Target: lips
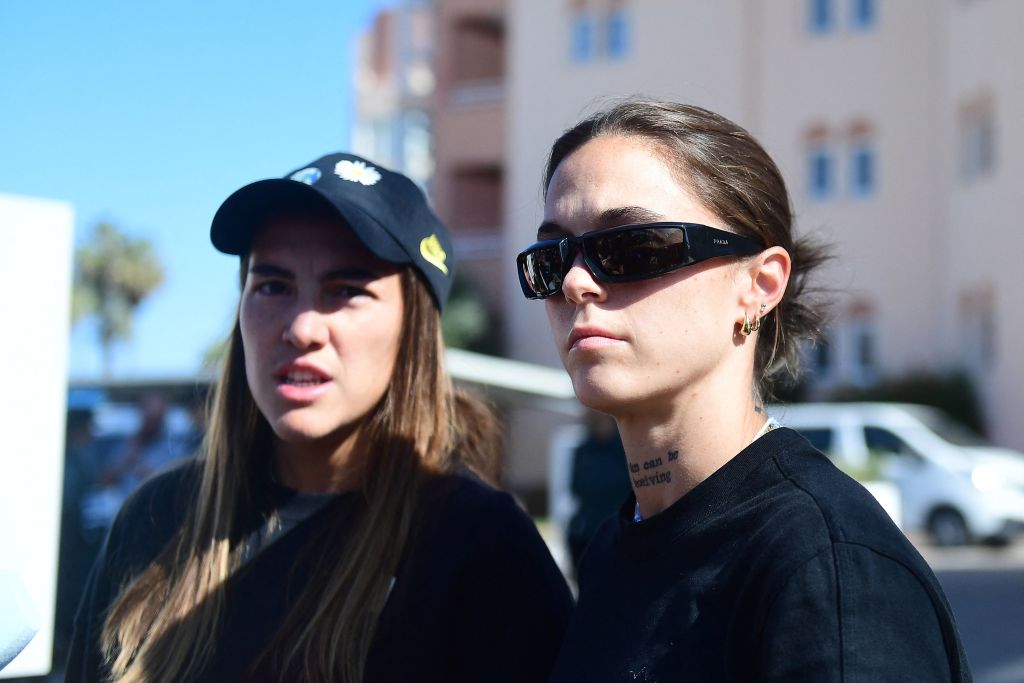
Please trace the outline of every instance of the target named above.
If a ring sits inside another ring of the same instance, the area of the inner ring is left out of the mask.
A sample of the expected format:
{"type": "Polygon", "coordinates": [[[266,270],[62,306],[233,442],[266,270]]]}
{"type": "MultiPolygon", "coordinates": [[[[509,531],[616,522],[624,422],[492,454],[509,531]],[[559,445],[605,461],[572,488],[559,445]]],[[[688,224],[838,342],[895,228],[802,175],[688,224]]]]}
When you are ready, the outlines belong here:
{"type": "Polygon", "coordinates": [[[622,337],[600,327],[591,325],[578,325],[572,329],[569,337],[567,346],[569,350],[577,349],[577,350],[619,343],[625,341],[622,337]]]}
{"type": "Polygon", "coordinates": [[[328,380],[323,376],[318,373],[306,370],[292,370],[276,377],[279,382],[295,386],[313,386],[321,384],[328,380]]]}
{"type": "Polygon", "coordinates": [[[274,373],[278,394],[287,400],[301,402],[311,402],[320,396],[327,388],[331,380],[328,374],[316,366],[307,362],[298,361],[286,364],[278,368],[274,373]]]}

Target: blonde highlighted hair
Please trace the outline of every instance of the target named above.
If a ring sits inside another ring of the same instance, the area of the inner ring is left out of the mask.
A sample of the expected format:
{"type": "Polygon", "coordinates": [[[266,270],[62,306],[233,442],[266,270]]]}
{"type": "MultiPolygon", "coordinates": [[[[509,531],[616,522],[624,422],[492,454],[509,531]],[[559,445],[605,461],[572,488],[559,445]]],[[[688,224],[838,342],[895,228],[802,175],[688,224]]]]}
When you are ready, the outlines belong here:
{"type": "MultiPolygon", "coordinates": [[[[393,375],[381,402],[362,427],[367,454],[363,459],[362,485],[352,522],[344,524],[344,552],[315,563],[312,576],[258,662],[286,675],[310,681],[361,681],[366,660],[388,592],[389,585],[416,524],[417,506],[429,477],[467,466],[492,482],[497,473],[494,413],[474,399],[453,389],[444,371],[439,312],[423,282],[407,267],[402,277],[404,305],[402,336],[393,375]]],[[[104,624],[101,645],[116,683],[169,683],[196,678],[213,657],[218,629],[225,611],[225,584],[241,563],[246,522],[265,510],[272,430],[256,406],[247,384],[240,328],[237,316],[213,399],[195,503],[181,528],[159,556],[123,588],[115,599],[104,624]]],[[[243,284],[247,267],[243,258],[243,284]]],[[[296,563],[314,559],[297,557],[296,563]]]]}

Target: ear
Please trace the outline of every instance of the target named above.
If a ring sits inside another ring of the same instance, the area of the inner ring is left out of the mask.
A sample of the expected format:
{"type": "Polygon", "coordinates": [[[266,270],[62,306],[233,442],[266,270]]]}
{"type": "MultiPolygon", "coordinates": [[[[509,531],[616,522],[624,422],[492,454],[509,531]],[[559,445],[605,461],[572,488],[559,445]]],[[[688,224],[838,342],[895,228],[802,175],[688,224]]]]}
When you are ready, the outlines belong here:
{"type": "Polygon", "coordinates": [[[738,323],[742,326],[744,313],[753,321],[758,318],[762,318],[779,304],[786,290],[791,271],[791,257],[783,247],[773,246],[751,258],[741,269],[741,287],[739,300],[738,323]]]}

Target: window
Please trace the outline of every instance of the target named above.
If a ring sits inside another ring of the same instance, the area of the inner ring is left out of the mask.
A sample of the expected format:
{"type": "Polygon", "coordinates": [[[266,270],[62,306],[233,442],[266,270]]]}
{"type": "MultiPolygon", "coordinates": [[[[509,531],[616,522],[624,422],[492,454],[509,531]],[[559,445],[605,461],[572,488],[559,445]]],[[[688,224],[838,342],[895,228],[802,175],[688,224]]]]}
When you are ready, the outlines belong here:
{"type": "Polygon", "coordinates": [[[832,374],[834,362],[832,345],[828,333],[822,335],[820,341],[812,346],[806,351],[809,358],[809,365],[814,376],[814,379],[819,380],[827,378],[832,374]]]}
{"type": "Polygon", "coordinates": [[[875,345],[873,332],[866,324],[860,324],[855,331],[855,347],[856,353],[855,362],[855,366],[860,368],[862,372],[873,369],[875,365],[875,345]]]}
{"type": "Polygon", "coordinates": [[[577,62],[586,62],[593,58],[594,54],[593,27],[593,22],[590,16],[583,10],[577,10],[572,19],[571,28],[572,32],[571,41],[571,58],[577,62]]]}
{"type": "Polygon", "coordinates": [[[873,194],[876,182],[875,155],[874,148],[869,142],[854,142],[850,152],[850,178],[851,192],[854,196],[863,197],[873,194]]]}
{"type": "Polygon", "coordinates": [[[500,165],[467,165],[456,168],[451,181],[451,201],[449,214],[452,218],[450,227],[460,233],[475,232],[493,232],[500,226],[503,208],[503,170],[500,165]]]}
{"type": "Polygon", "coordinates": [[[960,164],[962,177],[967,180],[974,180],[991,174],[996,164],[996,129],[991,99],[980,99],[969,103],[962,108],[960,119],[960,164]]]}
{"type": "Polygon", "coordinates": [[[453,66],[452,79],[457,83],[488,81],[501,81],[505,74],[505,26],[502,18],[490,16],[470,16],[459,19],[454,25],[452,40],[453,66]]]}
{"type": "Polygon", "coordinates": [[[813,33],[826,33],[832,30],[833,26],[833,0],[808,0],[808,10],[809,30],[813,33]]]}
{"type": "Polygon", "coordinates": [[[916,461],[921,461],[921,457],[897,435],[886,429],[868,426],[864,430],[865,444],[870,452],[881,455],[897,456],[916,461]]]}
{"type": "Polygon", "coordinates": [[[852,13],[851,20],[852,25],[855,29],[866,30],[872,28],[876,22],[876,4],[875,0],[852,0],[852,5],[851,9],[852,13]]]}
{"type": "Polygon", "coordinates": [[[851,309],[848,332],[850,343],[848,348],[852,351],[850,381],[858,385],[868,385],[874,382],[877,376],[876,328],[871,306],[865,302],[855,302],[851,309]]]}
{"type": "Polygon", "coordinates": [[[834,173],[832,152],[825,144],[816,144],[810,149],[808,157],[808,182],[809,194],[811,198],[819,200],[827,199],[832,195],[834,187],[834,173]]]}
{"type": "Polygon", "coordinates": [[[401,168],[420,188],[426,190],[433,171],[433,160],[431,152],[431,143],[430,120],[426,112],[419,110],[409,110],[404,115],[404,136],[402,142],[402,155],[403,161],[401,168]]]}
{"type": "Polygon", "coordinates": [[[878,360],[876,310],[872,301],[865,299],[853,299],[846,310],[842,349],[844,358],[848,359],[848,368],[847,379],[851,384],[861,386],[869,385],[876,381],[878,372],[878,360]]]}
{"type": "Polygon", "coordinates": [[[990,286],[984,285],[961,291],[959,298],[959,309],[960,319],[958,327],[960,339],[960,359],[966,367],[975,373],[985,372],[993,367],[997,355],[995,301],[994,291],[990,286]]]}
{"type": "Polygon", "coordinates": [[[608,15],[607,30],[607,51],[610,58],[617,59],[628,55],[630,44],[629,38],[630,30],[629,16],[626,11],[620,7],[614,7],[608,15]]]}

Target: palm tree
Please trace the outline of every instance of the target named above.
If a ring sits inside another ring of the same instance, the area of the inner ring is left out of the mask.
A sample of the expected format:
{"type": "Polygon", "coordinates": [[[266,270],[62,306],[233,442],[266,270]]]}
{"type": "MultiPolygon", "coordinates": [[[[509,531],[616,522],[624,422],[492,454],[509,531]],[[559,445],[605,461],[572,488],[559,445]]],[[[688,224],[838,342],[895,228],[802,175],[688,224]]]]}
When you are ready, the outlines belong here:
{"type": "Polygon", "coordinates": [[[100,222],[95,228],[90,240],[75,251],[75,271],[72,308],[72,324],[93,316],[97,317],[99,341],[102,352],[103,374],[106,379],[111,376],[113,347],[115,341],[130,339],[134,313],[143,300],[163,282],[164,271],[149,240],[129,238],[108,222],[100,222]]]}

